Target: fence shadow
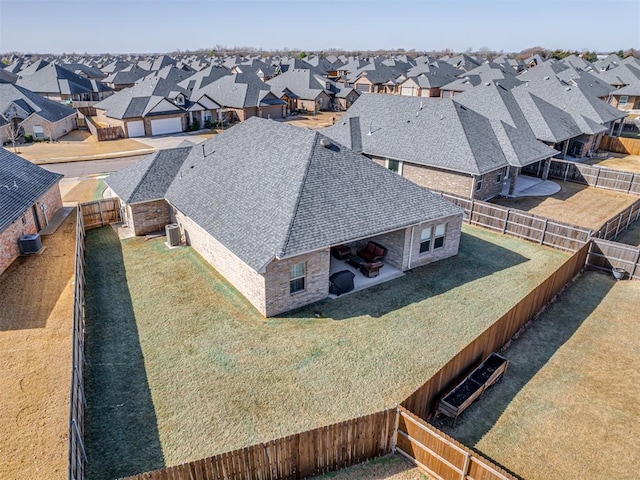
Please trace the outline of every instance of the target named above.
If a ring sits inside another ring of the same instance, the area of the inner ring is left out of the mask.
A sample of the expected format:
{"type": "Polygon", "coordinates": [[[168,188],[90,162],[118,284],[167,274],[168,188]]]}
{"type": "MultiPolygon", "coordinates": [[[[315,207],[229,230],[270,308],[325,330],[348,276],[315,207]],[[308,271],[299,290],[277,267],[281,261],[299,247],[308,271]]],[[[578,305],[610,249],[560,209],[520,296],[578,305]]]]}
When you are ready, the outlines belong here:
{"type": "MultiPolygon", "coordinates": [[[[602,301],[614,284],[614,280],[603,276],[594,288],[589,287],[589,295],[581,294],[579,307],[572,309],[563,309],[561,318],[553,314],[554,305],[538,319],[529,324],[524,332],[509,347],[504,354],[510,361],[507,373],[499,384],[487,390],[478,401],[471,405],[455,422],[450,418],[439,416],[432,420],[433,424],[465,445],[472,446],[477,444],[493,427],[512,401],[526,386],[529,382],[547,363],[560,347],[565,344],[602,301]]],[[[577,294],[581,288],[581,278],[564,295],[577,294]]]]}
{"type": "Polygon", "coordinates": [[[459,252],[457,256],[453,257],[411,270],[404,276],[336,299],[326,299],[282,315],[282,318],[314,317],[318,314],[339,321],[364,315],[379,317],[430,297],[434,297],[478,279],[529,261],[527,257],[500,246],[463,232],[461,236],[459,252]]]}
{"type": "Polygon", "coordinates": [[[85,422],[85,444],[88,458],[87,479],[108,479],[119,478],[145,471],[163,468],[165,464],[160,441],[156,415],[147,378],[131,297],[128,289],[121,245],[117,235],[110,226],[87,232],[86,297],[86,364],[85,375],[87,404],[85,422]]]}

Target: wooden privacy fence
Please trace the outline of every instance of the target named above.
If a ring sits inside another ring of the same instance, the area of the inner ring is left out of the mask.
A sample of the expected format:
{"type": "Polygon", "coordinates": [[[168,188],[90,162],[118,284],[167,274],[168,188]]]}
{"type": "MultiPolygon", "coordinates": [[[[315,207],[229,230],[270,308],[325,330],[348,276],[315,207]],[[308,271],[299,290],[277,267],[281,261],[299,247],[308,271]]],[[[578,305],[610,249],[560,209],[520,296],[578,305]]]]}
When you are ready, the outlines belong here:
{"type": "Polygon", "coordinates": [[[615,268],[622,268],[626,273],[626,277],[636,280],[640,280],[640,248],[615,242],[599,239],[593,239],[591,243],[586,261],[587,266],[604,271],[610,272],[615,268]]]}
{"type": "Polygon", "coordinates": [[[72,362],[70,396],[70,406],[68,439],[69,443],[68,480],[84,480],[84,470],[86,459],[84,444],[84,411],[86,404],[83,377],[85,360],[84,347],[85,314],[84,310],[85,264],[85,237],[84,220],[79,206],[77,212],[76,235],[75,268],[75,283],[73,303],[72,332],[72,362]]]}
{"type": "Polygon", "coordinates": [[[120,203],[118,198],[109,198],[107,199],[102,199],[90,202],[83,203],[79,205],[81,215],[84,221],[85,229],[90,229],[100,227],[121,221],[120,203]]]}
{"type": "Polygon", "coordinates": [[[128,480],[227,480],[241,479],[246,480],[292,480],[323,474],[366,461],[390,453],[396,415],[396,408],[391,408],[384,411],[312,430],[185,464],[170,467],[129,477],[128,480]]]}
{"type": "Polygon", "coordinates": [[[608,240],[616,239],[618,235],[629,227],[631,223],[638,221],[640,217],[640,199],[617,215],[606,222],[600,230],[593,235],[593,237],[608,240]]]}
{"type": "Polygon", "coordinates": [[[97,141],[103,141],[121,139],[125,138],[124,132],[121,126],[102,126],[96,123],[94,119],[90,116],[86,116],[85,119],[87,127],[91,133],[97,141]]]}
{"type": "Polygon", "coordinates": [[[515,480],[515,477],[499,467],[437,429],[404,408],[400,406],[397,413],[396,430],[394,434],[393,450],[411,460],[437,480],[515,480]]]}
{"type": "Polygon", "coordinates": [[[428,419],[431,413],[435,411],[439,398],[451,389],[474,368],[491,353],[500,350],[513,336],[520,329],[557,295],[584,267],[589,249],[589,244],[586,244],[559,268],[506,313],[458,353],[422,386],[403,402],[402,406],[424,419],[428,419]]]}
{"type": "MultiPolygon", "coordinates": [[[[582,184],[598,188],[613,190],[625,193],[640,195],[640,174],[591,165],[587,165],[579,163],[558,159],[550,159],[550,167],[548,177],[570,182],[582,184]]],[[[534,165],[522,168],[522,173],[540,176],[539,168],[534,165]]]]}
{"type": "Polygon", "coordinates": [[[441,196],[464,209],[465,220],[469,223],[548,246],[567,251],[574,252],[582,248],[589,240],[592,232],[590,230],[531,214],[520,210],[512,209],[489,203],[465,198],[447,193],[441,192],[441,196]]]}
{"type": "Polygon", "coordinates": [[[627,138],[623,137],[614,137],[604,136],[601,141],[598,149],[619,153],[634,155],[640,155],[640,139],[627,138]]]}

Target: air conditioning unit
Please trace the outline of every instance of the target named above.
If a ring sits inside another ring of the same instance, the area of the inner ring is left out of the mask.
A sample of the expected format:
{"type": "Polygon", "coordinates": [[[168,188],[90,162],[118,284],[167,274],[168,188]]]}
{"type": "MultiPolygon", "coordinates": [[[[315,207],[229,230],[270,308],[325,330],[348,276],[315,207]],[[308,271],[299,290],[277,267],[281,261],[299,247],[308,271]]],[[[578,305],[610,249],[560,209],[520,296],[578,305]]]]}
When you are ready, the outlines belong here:
{"type": "Polygon", "coordinates": [[[23,254],[34,254],[39,252],[42,248],[42,244],[41,239],[39,234],[35,233],[22,236],[19,240],[20,249],[23,254]]]}
{"type": "Polygon", "coordinates": [[[181,235],[179,225],[175,223],[169,224],[165,226],[167,240],[167,244],[172,247],[180,245],[181,241],[181,235]]]}

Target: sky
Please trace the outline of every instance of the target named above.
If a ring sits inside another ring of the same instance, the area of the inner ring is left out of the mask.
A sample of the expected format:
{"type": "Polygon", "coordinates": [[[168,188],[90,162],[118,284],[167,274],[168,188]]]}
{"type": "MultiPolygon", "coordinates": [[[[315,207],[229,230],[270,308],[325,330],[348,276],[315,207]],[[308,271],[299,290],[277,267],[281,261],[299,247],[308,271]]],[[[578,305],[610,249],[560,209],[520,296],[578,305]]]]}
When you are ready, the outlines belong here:
{"type": "Polygon", "coordinates": [[[421,51],[451,49],[455,51],[475,50],[485,47],[495,51],[515,52],[534,46],[556,49],[611,51],[640,47],[640,0],[494,0],[490,1],[448,0],[294,0],[68,0],[64,1],[0,0],[0,52],[18,51],[28,53],[159,53],[225,46],[249,46],[266,50],[287,48],[294,50],[318,51],[334,48],[347,50],[404,49],[421,51]]]}

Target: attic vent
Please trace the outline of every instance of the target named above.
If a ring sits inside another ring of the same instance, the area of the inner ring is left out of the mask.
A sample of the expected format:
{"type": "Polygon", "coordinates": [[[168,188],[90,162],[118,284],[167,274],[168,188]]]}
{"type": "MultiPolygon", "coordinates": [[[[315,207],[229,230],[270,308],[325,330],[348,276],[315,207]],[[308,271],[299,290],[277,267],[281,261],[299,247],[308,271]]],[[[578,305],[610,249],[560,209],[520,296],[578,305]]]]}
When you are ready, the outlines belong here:
{"type": "Polygon", "coordinates": [[[490,82],[487,82],[483,85],[488,86],[492,85],[491,84],[490,82]]]}
{"type": "Polygon", "coordinates": [[[571,89],[571,87],[566,87],[565,89],[566,91],[570,91],[571,89]]]}
{"type": "Polygon", "coordinates": [[[320,145],[324,147],[325,148],[330,148],[332,144],[330,139],[326,138],[327,137],[322,137],[320,140],[320,145]]]}
{"type": "Polygon", "coordinates": [[[550,80],[550,77],[549,76],[545,76],[544,79],[545,80],[550,80]]]}

